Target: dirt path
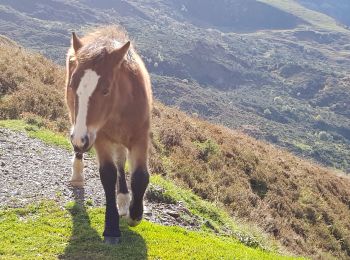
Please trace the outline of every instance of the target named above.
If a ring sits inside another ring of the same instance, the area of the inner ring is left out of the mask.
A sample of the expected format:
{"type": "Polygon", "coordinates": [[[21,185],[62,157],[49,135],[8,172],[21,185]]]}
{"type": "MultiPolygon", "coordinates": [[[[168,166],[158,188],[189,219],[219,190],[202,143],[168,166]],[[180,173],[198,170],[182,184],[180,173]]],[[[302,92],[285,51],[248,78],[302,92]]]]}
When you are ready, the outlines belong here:
{"type": "MultiPolygon", "coordinates": [[[[105,202],[103,189],[99,176],[97,165],[94,158],[85,158],[84,163],[85,187],[78,189],[72,187],[69,183],[71,172],[71,160],[72,154],[66,150],[45,144],[39,140],[35,139],[29,138],[26,133],[9,130],[4,128],[0,128],[0,208],[7,207],[19,207],[45,200],[54,200],[63,206],[69,201],[82,200],[90,205],[97,206],[103,206],[105,202]]],[[[177,225],[192,229],[199,229],[200,222],[195,216],[191,215],[181,202],[174,205],[153,202],[146,199],[145,219],[165,225],[177,225]]]]}

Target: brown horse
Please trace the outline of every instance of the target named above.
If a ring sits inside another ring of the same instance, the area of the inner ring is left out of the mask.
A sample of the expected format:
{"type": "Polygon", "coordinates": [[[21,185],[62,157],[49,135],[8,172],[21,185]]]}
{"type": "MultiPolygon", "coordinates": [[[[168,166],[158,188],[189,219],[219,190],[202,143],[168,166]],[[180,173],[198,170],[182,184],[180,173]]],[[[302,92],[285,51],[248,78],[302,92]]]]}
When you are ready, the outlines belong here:
{"type": "Polygon", "coordinates": [[[71,182],[75,186],[82,186],[84,182],[83,171],[83,154],[93,146],[97,153],[101,181],[105,192],[106,205],[104,237],[106,243],[115,244],[119,242],[120,235],[119,222],[119,216],[127,216],[128,225],[134,226],[140,223],[143,213],[143,197],[149,181],[148,164],[148,151],[152,97],[151,87],[149,75],[141,59],[132,46],[125,32],[119,28],[111,26],[100,28],[80,39],[73,32],[72,37],[72,44],[67,55],[66,99],[69,110],[72,125],[71,140],[75,152],[71,182]],[[131,179],[131,202],[125,177],[124,169],[127,155],[130,163],[131,179]],[[117,200],[116,197],[116,185],[117,187],[117,200]]]}

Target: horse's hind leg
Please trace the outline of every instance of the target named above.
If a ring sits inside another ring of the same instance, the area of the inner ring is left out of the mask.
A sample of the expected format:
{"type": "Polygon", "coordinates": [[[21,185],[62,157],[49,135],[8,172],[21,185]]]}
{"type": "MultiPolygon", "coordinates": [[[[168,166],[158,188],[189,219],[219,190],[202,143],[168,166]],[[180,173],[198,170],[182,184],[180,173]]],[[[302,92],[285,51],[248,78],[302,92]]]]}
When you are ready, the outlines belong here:
{"type": "Polygon", "coordinates": [[[105,192],[106,203],[105,220],[105,226],[103,234],[105,243],[110,244],[118,244],[121,234],[119,226],[119,216],[116,203],[116,195],[117,169],[115,166],[112,155],[113,151],[112,147],[109,143],[102,140],[95,141],[95,147],[97,154],[99,162],[99,168],[100,176],[103,188],[105,192]]]}
{"type": "Polygon", "coordinates": [[[78,187],[82,187],[84,184],[83,167],[84,169],[83,160],[83,154],[79,153],[75,153],[72,163],[72,174],[70,182],[73,186],[78,187]]]}
{"type": "Polygon", "coordinates": [[[126,181],[125,174],[125,165],[127,153],[127,149],[123,146],[119,145],[116,148],[116,163],[118,172],[117,189],[117,199],[118,211],[120,216],[125,216],[127,215],[130,203],[130,197],[126,181]]]}
{"type": "Polygon", "coordinates": [[[129,152],[130,153],[129,157],[131,166],[131,173],[132,171],[131,180],[132,198],[129,209],[129,213],[127,221],[130,226],[136,226],[141,222],[143,213],[143,200],[145,192],[149,182],[149,176],[147,164],[148,154],[148,140],[146,139],[136,144],[132,147],[129,152]]]}

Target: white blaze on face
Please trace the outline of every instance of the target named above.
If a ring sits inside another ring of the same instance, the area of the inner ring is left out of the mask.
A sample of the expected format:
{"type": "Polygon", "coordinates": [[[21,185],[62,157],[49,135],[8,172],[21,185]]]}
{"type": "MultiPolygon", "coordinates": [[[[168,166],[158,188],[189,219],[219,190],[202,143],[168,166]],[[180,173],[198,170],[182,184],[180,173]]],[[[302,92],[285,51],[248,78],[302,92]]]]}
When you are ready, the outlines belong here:
{"type": "Polygon", "coordinates": [[[97,86],[98,81],[100,77],[95,71],[89,69],[84,71],[84,74],[81,80],[77,90],[78,102],[78,111],[76,120],[73,132],[74,136],[73,140],[73,144],[79,147],[83,146],[82,145],[82,139],[87,133],[87,124],[86,126],[88,107],[90,98],[97,86]]]}

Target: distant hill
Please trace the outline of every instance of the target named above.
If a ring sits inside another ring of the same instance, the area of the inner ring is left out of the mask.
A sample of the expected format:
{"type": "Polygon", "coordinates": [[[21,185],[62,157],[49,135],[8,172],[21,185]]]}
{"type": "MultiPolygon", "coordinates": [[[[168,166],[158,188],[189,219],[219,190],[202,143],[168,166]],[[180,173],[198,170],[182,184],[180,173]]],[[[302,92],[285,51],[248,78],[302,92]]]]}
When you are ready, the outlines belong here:
{"type": "MultiPolygon", "coordinates": [[[[40,52],[63,65],[66,50],[69,43],[70,31],[74,30],[81,34],[86,28],[100,24],[119,23],[126,27],[145,60],[151,73],[156,97],[165,103],[234,129],[240,129],[253,136],[276,144],[304,157],[312,158],[328,166],[350,172],[350,31],[331,17],[307,8],[306,1],[278,0],[245,1],[241,0],[201,1],[144,1],[128,1],[86,0],[82,1],[44,0],[25,2],[18,0],[2,0],[0,4],[0,32],[26,47],[40,52]]],[[[333,5],[338,10],[342,9],[340,5],[333,5]]]]}
{"type": "Polygon", "coordinates": [[[350,2],[347,0],[339,0],[335,1],[329,0],[298,0],[301,4],[313,10],[324,13],[334,18],[340,22],[347,26],[350,26],[350,2]]]}
{"type": "MultiPolygon", "coordinates": [[[[346,259],[350,257],[350,182],[349,178],[296,157],[285,151],[277,149],[271,145],[256,140],[242,133],[188,116],[176,109],[165,106],[157,101],[152,113],[152,144],[150,160],[151,173],[162,175],[166,179],[174,181],[177,185],[189,188],[203,199],[210,201],[221,207],[238,220],[260,228],[269,234],[292,253],[312,257],[316,259],[346,259]]],[[[0,44],[0,82],[1,86],[0,101],[0,118],[21,118],[29,122],[35,122],[39,126],[67,133],[69,126],[66,109],[64,103],[64,69],[40,55],[12,45],[0,44]]],[[[219,221],[219,217],[204,208],[201,213],[219,221]]],[[[255,240],[246,242],[254,247],[255,240]]]]}
{"type": "Polygon", "coordinates": [[[215,28],[224,32],[255,32],[258,30],[271,30],[293,29],[300,25],[308,23],[291,14],[264,3],[258,2],[254,0],[219,1],[184,0],[179,1],[173,0],[168,3],[169,15],[182,22],[186,22],[191,23],[201,28],[215,28]]]}

